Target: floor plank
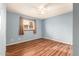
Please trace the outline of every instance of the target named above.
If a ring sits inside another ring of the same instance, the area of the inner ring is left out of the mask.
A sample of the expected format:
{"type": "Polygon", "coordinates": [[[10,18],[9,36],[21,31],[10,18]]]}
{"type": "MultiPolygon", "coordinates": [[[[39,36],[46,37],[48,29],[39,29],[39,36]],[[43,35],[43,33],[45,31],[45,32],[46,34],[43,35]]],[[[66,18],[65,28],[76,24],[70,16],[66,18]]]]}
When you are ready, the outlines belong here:
{"type": "Polygon", "coordinates": [[[72,54],[72,46],[71,45],[59,42],[47,39],[41,38],[42,39],[38,39],[26,42],[13,45],[9,46],[6,47],[6,55],[9,56],[71,56],[72,54]]]}

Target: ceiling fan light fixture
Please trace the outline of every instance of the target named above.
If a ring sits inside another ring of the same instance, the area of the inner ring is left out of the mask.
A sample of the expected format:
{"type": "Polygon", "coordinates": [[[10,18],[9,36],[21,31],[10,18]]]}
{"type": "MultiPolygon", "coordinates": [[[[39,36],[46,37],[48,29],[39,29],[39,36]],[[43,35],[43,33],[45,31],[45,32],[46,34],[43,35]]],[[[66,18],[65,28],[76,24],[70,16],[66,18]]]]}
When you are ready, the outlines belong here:
{"type": "Polygon", "coordinates": [[[40,6],[38,9],[38,10],[40,13],[41,14],[45,14],[48,10],[49,9],[43,6],[40,6]]]}

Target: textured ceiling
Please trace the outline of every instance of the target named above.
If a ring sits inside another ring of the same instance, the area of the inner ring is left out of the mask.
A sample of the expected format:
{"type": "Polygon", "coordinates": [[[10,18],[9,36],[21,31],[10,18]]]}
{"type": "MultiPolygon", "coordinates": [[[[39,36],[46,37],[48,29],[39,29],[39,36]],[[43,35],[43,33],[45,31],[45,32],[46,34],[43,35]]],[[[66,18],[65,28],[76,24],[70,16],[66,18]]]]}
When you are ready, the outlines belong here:
{"type": "Polygon", "coordinates": [[[25,15],[38,18],[42,18],[42,19],[50,17],[59,15],[64,13],[71,12],[73,9],[73,5],[70,3],[15,3],[17,4],[13,3],[9,3],[11,4],[7,4],[7,10],[11,12],[19,13],[25,15]],[[43,5],[45,9],[43,10],[39,10],[40,7],[43,7],[43,5]],[[44,13],[42,15],[40,11],[43,11],[44,13]]]}

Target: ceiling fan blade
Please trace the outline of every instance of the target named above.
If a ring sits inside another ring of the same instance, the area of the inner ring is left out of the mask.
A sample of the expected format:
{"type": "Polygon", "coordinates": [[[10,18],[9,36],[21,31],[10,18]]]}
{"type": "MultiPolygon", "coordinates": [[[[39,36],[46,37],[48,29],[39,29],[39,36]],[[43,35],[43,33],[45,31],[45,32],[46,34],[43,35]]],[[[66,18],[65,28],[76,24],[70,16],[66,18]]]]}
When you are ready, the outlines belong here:
{"type": "Polygon", "coordinates": [[[48,3],[44,5],[44,8],[46,8],[53,5],[51,4],[53,3],[48,3]]]}

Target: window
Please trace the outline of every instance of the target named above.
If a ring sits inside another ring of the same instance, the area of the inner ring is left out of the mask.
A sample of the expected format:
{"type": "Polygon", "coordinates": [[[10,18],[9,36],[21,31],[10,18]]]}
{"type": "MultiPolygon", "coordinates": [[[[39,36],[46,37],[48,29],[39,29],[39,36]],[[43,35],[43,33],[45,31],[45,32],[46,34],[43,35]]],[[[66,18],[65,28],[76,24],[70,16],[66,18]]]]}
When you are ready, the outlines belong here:
{"type": "Polygon", "coordinates": [[[19,35],[24,35],[24,32],[29,31],[33,31],[33,33],[36,33],[36,20],[32,20],[21,17],[20,18],[20,24],[19,31],[19,35]]]}
{"type": "Polygon", "coordinates": [[[34,20],[27,20],[23,19],[23,25],[24,31],[31,31],[35,30],[35,24],[34,20]]]}

